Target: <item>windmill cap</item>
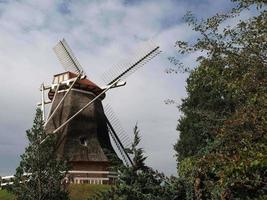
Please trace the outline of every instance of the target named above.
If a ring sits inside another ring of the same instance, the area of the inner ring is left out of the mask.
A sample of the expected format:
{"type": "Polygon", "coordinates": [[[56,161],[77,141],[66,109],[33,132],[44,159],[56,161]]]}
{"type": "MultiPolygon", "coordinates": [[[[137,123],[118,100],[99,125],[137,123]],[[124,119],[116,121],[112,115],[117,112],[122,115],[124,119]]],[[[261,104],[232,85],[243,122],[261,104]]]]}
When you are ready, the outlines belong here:
{"type": "MultiPolygon", "coordinates": [[[[97,85],[93,82],[88,79],[84,78],[77,81],[73,87],[73,88],[82,90],[91,92],[95,94],[95,95],[99,95],[103,90],[97,85]]],[[[78,75],[75,73],[68,71],[66,72],[61,73],[54,75],[54,77],[53,84],[57,84],[61,83],[70,79],[76,78],[78,75]]],[[[49,99],[53,99],[54,93],[53,89],[52,91],[51,89],[49,92],[49,99]]],[[[105,97],[105,94],[102,94],[100,98],[102,101],[105,97]]]]}

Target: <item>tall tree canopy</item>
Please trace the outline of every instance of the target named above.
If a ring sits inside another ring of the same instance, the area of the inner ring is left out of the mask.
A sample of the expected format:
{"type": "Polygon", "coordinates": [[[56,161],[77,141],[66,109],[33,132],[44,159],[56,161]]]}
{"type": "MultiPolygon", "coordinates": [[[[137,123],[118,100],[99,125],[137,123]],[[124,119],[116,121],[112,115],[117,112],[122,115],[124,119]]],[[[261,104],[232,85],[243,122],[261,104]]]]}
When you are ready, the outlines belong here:
{"type": "Polygon", "coordinates": [[[198,58],[199,64],[191,73],[187,81],[188,98],[184,99],[181,108],[183,116],[179,121],[178,128],[180,137],[175,147],[177,154],[179,176],[185,179],[188,185],[187,198],[208,199],[235,199],[266,198],[267,170],[267,64],[267,16],[265,0],[235,0],[237,6],[231,12],[224,14],[218,14],[204,21],[199,22],[190,12],[186,17],[187,22],[192,25],[194,30],[200,33],[200,37],[192,44],[178,40],[177,45],[181,54],[190,53],[196,51],[202,51],[206,55],[198,58]],[[228,19],[236,19],[243,10],[252,8],[256,10],[253,17],[240,21],[234,26],[225,26],[228,19]]]}
{"type": "Polygon", "coordinates": [[[49,137],[42,144],[41,141],[48,136],[47,135],[44,130],[42,116],[42,111],[39,109],[37,109],[36,115],[34,120],[33,127],[27,131],[27,135],[29,142],[29,146],[25,149],[25,153],[21,156],[21,160],[19,165],[16,171],[15,177],[14,184],[11,189],[12,192],[16,194],[17,200],[68,200],[68,194],[62,184],[68,169],[66,162],[62,160],[58,160],[56,156],[55,149],[55,139],[53,136],[49,137]]]}

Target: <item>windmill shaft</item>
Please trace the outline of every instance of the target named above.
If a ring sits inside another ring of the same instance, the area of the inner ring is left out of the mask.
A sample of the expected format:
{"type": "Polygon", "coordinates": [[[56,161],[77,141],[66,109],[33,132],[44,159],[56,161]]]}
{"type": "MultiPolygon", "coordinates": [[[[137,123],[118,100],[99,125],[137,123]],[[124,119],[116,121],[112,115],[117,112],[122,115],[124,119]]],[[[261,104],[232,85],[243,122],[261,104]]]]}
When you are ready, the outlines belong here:
{"type": "Polygon", "coordinates": [[[112,81],[108,84],[110,84],[119,79],[132,69],[147,58],[148,57],[158,50],[160,48],[158,47],[157,47],[151,51],[142,58],[139,60],[134,64],[122,73],[116,78],[112,81]]]}

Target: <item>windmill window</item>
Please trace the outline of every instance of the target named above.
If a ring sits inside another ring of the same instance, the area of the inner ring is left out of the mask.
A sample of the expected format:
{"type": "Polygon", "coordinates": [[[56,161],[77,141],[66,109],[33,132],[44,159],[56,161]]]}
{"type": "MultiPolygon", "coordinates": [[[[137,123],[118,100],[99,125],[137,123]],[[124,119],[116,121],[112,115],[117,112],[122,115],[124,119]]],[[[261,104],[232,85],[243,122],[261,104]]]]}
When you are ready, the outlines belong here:
{"type": "Polygon", "coordinates": [[[88,146],[88,142],[86,137],[80,137],[80,144],[84,146],[88,146]]]}
{"type": "Polygon", "coordinates": [[[64,80],[68,80],[68,74],[64,74],[64,80]]]}
{"type": "Polygon", "coordinates": [[[59,82],[61,82],[65,79],[63,79],[63,75],[60,75],[59,78],[59,82]]]}
{"type": "Polygon", "coordinates": [[[56,77],[58,76],[54,77],[54,84],[58,84],[58,77],[56,77]]]}

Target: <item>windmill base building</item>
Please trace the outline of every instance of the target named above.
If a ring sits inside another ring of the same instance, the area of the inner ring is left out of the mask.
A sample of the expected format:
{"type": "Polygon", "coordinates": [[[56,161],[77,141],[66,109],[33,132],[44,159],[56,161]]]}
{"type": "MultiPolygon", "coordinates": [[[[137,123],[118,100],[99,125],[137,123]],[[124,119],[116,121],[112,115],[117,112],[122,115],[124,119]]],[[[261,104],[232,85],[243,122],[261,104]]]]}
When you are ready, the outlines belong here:
{"type": "MultiPolygon", "coordinates": [[[[74,183],[112,184],[116,177],[116,173],[112,172],[110,168],[112,165],[112,159],[119,159],[112,146],[110,141],[106,119],[101,101],[102,101],[105,95],[102,96],[96,100],[87,108],[60,130],[57,135],[57,154],[60,159],[67,159],[71,167],[69,179],[74,183]]],[[[71,89],[69,87],[71,83],[69,80],[75,79],[78,75],[70,72],[65,72],[54,76],[53,85],[48,94],[50,99],[53,100],[51,110],[51,114],[57,107],[56,111],[45,127],[48,134],[51,133],[93,99],[102,91],[97,85],[87,79],[83,79],[76,82],[71,89]]]]}

